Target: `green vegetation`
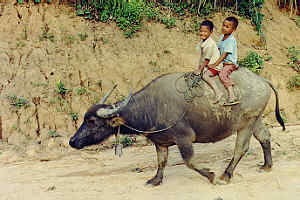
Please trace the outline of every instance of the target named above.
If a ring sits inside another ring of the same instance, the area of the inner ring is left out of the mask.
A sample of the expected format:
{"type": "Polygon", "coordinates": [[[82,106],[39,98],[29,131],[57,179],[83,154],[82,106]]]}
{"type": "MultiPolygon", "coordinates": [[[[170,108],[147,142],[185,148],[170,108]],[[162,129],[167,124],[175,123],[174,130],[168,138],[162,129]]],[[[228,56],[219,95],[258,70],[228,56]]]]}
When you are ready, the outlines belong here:
{"type": "Polygon", "coordinates": [[[42,33],[39,38],[41,42],[42,41],[49,40],[52,42],[54,42],[54,34],[52,33],[50,33],[50,29],[48,25],[49,24],[44,24],[46,25],[41,28],[42,32],[42,33]]]}
{"type": "Polygon", "coordinates": [[[64,84],[60,79],[57,84],[57,90],[58,94],[62,95],[63,96],[66,94],[67,90],[64,85],[64,84]]]}
{"type": "Polygon", "coordinates": [[[18,42],[17,42],[16,46],[21,48],[26,46],[26,44],[24,42],[20,41],[18,42]]]}
{"type": "MultiPolygon", "coordinates": [[[[216,11],[228,11],[251,20],[257,31],[265,43],[265,39],[262,30],[263,14],[260,12],[264,3],[264,0],[223,0],[218,1],[214,0],[207,0],[203,1],[193,0],[188,1],[176,0],[115,0],[111,1],[99,0],[76,0],[76,11],[77,15],[89,20],[94,20],[106,23],[110,21],[114,21],[122,31],[123,30],[126,37],[131,38],[135,33],[141,29],[144,18],[148,21],[156,21],[165,24],[168,29],[176,26],[176,18],[180,19],[188,14],[195,15],[202,17],[211,17],[216,11]],[[171,11],[171,16],[169,11],[167,16],[165,16],[165,9],[171,11]]],[[[300,6],[300,1],[288,0],[278,0],[277,3],[279,8],[286,9],[295,14],[300,6]]],[[[48,39],[51,41],[55,40],[53,34],[48,35],[45,31],[40,38],[43,39],[48,39]]],[[[20,4],[24,3],[24,0],[16,0],[20,4]]],[[[41,3],[41,0],[34,0],[35,3],[41,3]]],[[[81,40],[87,39],[84,37],[80,36],[81,40]]],[[[51,0],[47,0],[47,3],[51,3],[51,0]]],[[[300,24],[298,19],[295,23],[300,24]]]]}
{"type": "Polygon", "coordinates": [[[257,74],[259,74],[261,70],[263,67],[263,57],[262,57],[255,52],[250,51],[247,56],[242,59],[238,61],[239,66],[248,68],[248,69],[257,74]]]}
{"type": "Polygon", "coordinates": [[[75,37],[71,34],[65,34],[62,38],[62,40],[64,43],[65,44],[68,46],[71,46],[75,41],[75,37]]]}
{"type": "Polygon", "coordinates": [[[124,146],[122,147],[125,147],[133,145],[135,142],[136,144],[135,138],[127,136],[123,136],[125,137],[121,137],[120,143],[124,146]]]}
{"type": "Polygon", "coordinates": [[[131,38],[137,31],[141,29],[142,21],[144,18],[146,12],[148,19],[155,18],[156,13],[152,13],[155,11],[147,7],[145,1],[135,0],[128,1],[124,0],[116,0],[112,1],[98,0],[87,1],[89,0],[81,0],[76,2],[76,11],[77,15],[82,16],[86,19],[100,21],[105,23],[112,20],[112,21],[116,22],[117,26],[122,30],[123,30],[126,37],[131,38]]]}
{"type": "Polygon", "coordinates": [[[288,87],[287,85],[288,89],[293,89],[300,88],[300,76],[298,75],[296,75],[292,77],[288,82],[288,87]]]}
{"type": "MultiPolygon", "coordinates": [[[[261,9],[265,0],[222,0],[218,1],[214,0],[206,0],[204,1],[192,0],[187,1],[177,0],[115,0],[111,1],[99,0],[76,0],[75,8],[77,16],[81,16],[88,20],[100,21],[106,23],[112,21],[114,21],[120,29],[124,31],[124,35],[128,38],[132,38],[135,33],[141,29],[144,20],[159,22],[165,24],[168,29],[176,26],[176,20],[185,17],[191,16],[210,17],[216,12],[222,11],[231,12],[240,16],[250,19],[264,42],[265,40],[262,30],[263,14],[261,13],[261,9]]],[[[294,0],[279,0],[277,5],[281,8],[289,8],[295,11],[296,6],[294,0]]],[[[52,41],[54,40],[53,34],[49,34],[45,30],[40,38],[44,39],[48,39],[52,41]]],[[[81,35],[80,38],[82,40],[86,39],[85,35],[81,35]]],[[[34,0],[35,3],[40,3],[42,0],[34,0]]],[[[25,2],[22,0],[17,0],[21,4],[25,2]]],[[[46,2],[51,3],[51,1],[49,0],[46,2]]]]}
{"type": "Polygon", "coordinates": [[[166,28],[170,29],[174,27],[176,27],[176,19],[173,17],[169,18],[167,17],[163,17],[161,20],[161,21],[166,27],[166,28]]]}
{"type": "Polygon", "coordinates": [[[80,41],[84,41],[88,38],[88,34],[86,33],[79,33],[78,35],[80,39],[80,41]]]}
{"type": "Polygon", "coordinates": [[[55,130],[48,130],[48,135],[51,137],[57,137],[57,131],[55,130]]]}
{"type": "Polygon", "coordinates": [[[295,22],[298,28],[299,27],[300,29],[300,17],[297,16],[295,20],[295,22]]]}
{"type": "Polygon", "coordinates": [[[189,15],[204,17],[210,16],[217,11],[230,11],[241,16],[251,19],[261,37],[263,37],[261,26],[262,28],[263,15],[260,11],[265,0],[239,0],[241,1],[233,0],[229,1],[225,0],[219,1],[214,0],[198,1],[194,0],[188,1],[175,0],[171,1],[145,0],[116,0],[112,1],[96,0],[80,0],[76,2],[76,14],[83,17],[86,19],[100,21],[105,23],[113,20],[124,33],[127,38],[131,38],[135,33],[141,29],[144,19],[147,21],[155,21],[166,25],[166,28],[172,28],[176,26],[176,20],[189,15]]]}
{"type": "Polygon", "coordinates": [[[73,121],[77,121],[79,118],[79,114],[77,113],[71,112],[70,115],[73,121]]]}
{"type": "Polygon", "coordinates": [[[294,46],[292,46],[288,48],[288,56],[290,60],[290,61],[288,65],[298,72],[300,72],[300,49],[296,49],[296,47],[294,46]]]}
{"type": "Polygon", "coordinates": [[[298,71],[298,75],[295,75],[291,77],[288,81],[287,86],[288,89],[295,89],[300,88],[300,74],[299,76],[300,68],[300,49],[298,49],[294,46],[290,46],[288,49],[288,55],[289,61],[288,66],[289,66],[295,70],[297,73],[298,71]]]}
{"type": "Polygon", "coordinates": [[[238,4],[238,9],[237,11],[239,15],[244,16],[247,18],[251,19],[252,23],[254,24],[257,31],[259,35],[263,37],[262,28],[263,14],[261,13],[261,9],[264,2],[264,0],[240,0],[238,4]]]}
{"type": "Polygon", "coordinates": [[[80,96],[88,93],[87,89],[84,87],[79,87],[81,88],[76,88],[75,90],[77,95],[80,96]]]}
{"type": "Polygon", "coordinates": [[[10,105],[14,106],[14,107],[18,108],[25,107],[23,108],[29,107],[29,103],[28,100],[24,99],[26,98],[20,97],[19,97],[15,95],[10,96],[8,95],[7,97],[9,101],[10,105]]]}

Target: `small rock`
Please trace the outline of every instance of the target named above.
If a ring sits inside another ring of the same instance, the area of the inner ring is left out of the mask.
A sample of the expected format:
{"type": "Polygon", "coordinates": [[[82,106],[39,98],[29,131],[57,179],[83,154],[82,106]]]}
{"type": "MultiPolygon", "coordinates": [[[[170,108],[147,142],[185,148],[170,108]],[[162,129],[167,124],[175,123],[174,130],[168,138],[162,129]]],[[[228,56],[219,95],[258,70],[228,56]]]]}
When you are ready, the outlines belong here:
{"type": "Polygon", "coordinates": [[[54,191],[56,188],[54,185],[53,186],[49,186],[46,191],[54,191]]]}
{"type": "Polygon", "coordinates": [[[218,197],[213,200],[223,200],[223,198],[219,197],[218,197]]]}
{"type": "Polygon", "coordinates": [[[139,173],[143,172],[143,169],[139,168],[136,168],[132,170],[132,172],[136,172],[139,173]]]}

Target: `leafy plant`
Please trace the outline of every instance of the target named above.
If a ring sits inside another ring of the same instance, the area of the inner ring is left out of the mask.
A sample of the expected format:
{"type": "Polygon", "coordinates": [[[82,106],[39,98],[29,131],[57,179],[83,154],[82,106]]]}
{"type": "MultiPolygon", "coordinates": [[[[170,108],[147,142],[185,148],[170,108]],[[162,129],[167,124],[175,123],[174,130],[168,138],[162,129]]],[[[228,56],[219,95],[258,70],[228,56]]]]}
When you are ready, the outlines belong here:
{"type": "Polygon", "coordinates": [[[294,46],[290,46],[288,49],[288,56],[290,60],[289,64],[288,65],[298,72],[300,72],[300,49],[296,49],[296,47],[294,46]]]}
{"type": "MultiPolygon", "coordinates": [[[[299,27],[300,29],[300,17],[298,15],[295,20],[295,22],[298,28],[299,27]]],[[[299,6],[300,8],[300,5],[299,6]]]]}
{"type": "Polygon", "coordinates": [[[20,41],[18,42],[17,42],[16,46],[19,47],[25,47],[26,45],[24,42],[20,41]]]}
{"type": "Polygon", "coordinates": [[[253,51],[249,52],[247,56],[244,58],[238,61],[239,66],[248,68],[250,70],[255,73],[259,74],[262,68],[263,62],[263,57],[262,57],[255,52],[251,52],[253,51]]]}
{"type": "Polygon", "coordinates": [[[78,35],[81,41],[85,41],[88,37],[88,34],[86,33],[79,33],[78,35]]]}
{"type": "Polygon", "coordinates": [[[39,41],[50,40],[52,42],[54,42],[54,34],[52,33],[50,33],[50,29],[48,25],[49,24],[44,24],[46,25],[41,28],[42,32],[42,33],[39,38],[41,40],[39,41]]]}
{"type": "Polygon", "coordinates": [[[113,20],[121,30],[123,30],[126,37],[131,38],[135,33],[141,29],[143,20],[152,21],[150,20],[161,22],[166,25],[167,28],[173,28],[176,24],[176,18],[181,18],[185,16],[189,13],[192,15],[197,15],[201,17],[207,16],[209,17],[215,12],[219,10],[227,10],[235,13],[250,19],[253,23],[260,36],[263,37],[262,28],[263,15],[260,11],[265,0],[248,0],[232,1],[222,0],[218,1],[214,0],[196,1],[190,1],[174,0],[170,1],[152,0],[116,0],[112,1],[98,0],[76,0],[76,14],[83,17],[86,19],[100,21],[105,23],[113,20]],[[162,14],[166,14],[166,10],[168,13],[168,17],[162,17],[162,14]]]}
{"type": "Polygon", "coordinates": [[[75,41],[75,37],[71,34],[67,34],[63,36],[62,40],[65,44],[69,46],[73,44],[75,41]]]}
{"type": "Polygon", "coordinates": [[[289,79],[287,86],[288,84],[287,88],[290,89],[300,88],[300,76],[298,75],[293,76],[291,79],[289,79]]]}
{"type": "Polygon", "coordinates": [[[77,113],[71,112],[70,114],[73,121],[77,121],[79,118],[79,114],[77,113]]]}
{"type": "Polygon", "coordinates": [[[176,26],[176,19],[173,17],[169,18],[167,17],[163,17],[161,20],[161,21],[166,27],[166,28],[170,29],[176,26]]]}
{"type": "Polygon", "coordinates": [[[48,135],[51,137],[57,137],[58,135],[57,136],[57,131],[55,130],[48,130],[48,135]]]}
{"type": "Polygon", "coordinates": [[[120,142],[123,146],[124,147],[130,146],[134,144],[135,142],[136,144],[135,138],[127,136],[123,136],[125,137],[121,137],[120,142]]]}
{"type": "Polygon", "coordinates": [[[145,8],[144,10],[146,19],[148,21],[159,21],[160,15],[159,9],[156,8],[154,2],[150,2],[145,8]]]}
{"type": "Polygon", "coordinates": [[[137,0],[130,0],[132,1],[122,0],[107,1],[101,0],[90,0],[92,1],[84,0],[76,1],[77,15],[82,16],[86,19],[93,20],[101,21],[105,23],[110,20],[115,21],[117,25],[120,29],[124,31],[125,36],[129,38],[141,28],[142,21],[144,17],[144,11],[146,7],[145,1],[137,0]]]}
{"type": "Polygon", "coordinates": [[[79,87],[81,88],[76,88],[76,90],[75,90],[77,95],[81,96],[82,95],[87,94],[87,89],[84,87],[79,87]]]}
{"type": "Polygon", "coordinates": [[[60,79],[57,84],[58,93],[63,96],[66,94],[67,90],[64,85],[64,84],[60,79]]]}
{"type": "Polygon", "coordinates": [[[16,96],[17,95],[13,95],[11,96],[7,96],[8,99],[10,104],[11,105],[17,108],[26,107],[24,108],[29,107],[29,103],[25,98],[16,96]]]}
{"type": "Polygon", "coordinates": [[[30,82],[30,84],[34,87],[42,87],[46,88],[48,85],[46,82],[30,82]]]}

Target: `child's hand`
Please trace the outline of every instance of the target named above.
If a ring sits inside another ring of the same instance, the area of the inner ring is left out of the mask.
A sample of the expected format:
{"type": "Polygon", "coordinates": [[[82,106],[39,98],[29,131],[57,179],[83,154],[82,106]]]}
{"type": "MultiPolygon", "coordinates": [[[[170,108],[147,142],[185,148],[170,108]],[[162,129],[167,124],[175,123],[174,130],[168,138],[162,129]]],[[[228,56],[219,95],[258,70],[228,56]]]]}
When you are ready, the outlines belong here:
{"type": "Polygon", "coordinates": [[[196,75],[200,75],[201,73],[201,71],[202,70],[198,69],[194,71],[195,76],[196,75]]]}

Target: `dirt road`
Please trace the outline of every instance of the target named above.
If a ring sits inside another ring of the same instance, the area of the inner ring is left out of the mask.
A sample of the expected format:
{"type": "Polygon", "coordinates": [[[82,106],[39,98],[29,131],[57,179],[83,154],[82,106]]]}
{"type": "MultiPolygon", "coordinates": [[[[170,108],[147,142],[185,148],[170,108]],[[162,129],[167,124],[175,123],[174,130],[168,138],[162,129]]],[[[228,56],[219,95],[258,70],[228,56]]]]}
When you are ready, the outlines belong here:
{"type": "MultiPolygon", "coordinates": [[[[241,161],[236,169],[231,183],[227,185],[212,185],[204,178],[182,164],[182,160],[176,147],[170,147],[168,167],[166,169],[163,185],[156,187],[145,186],[145,182],[156,173],[156,154],[154,146],[124,148],[124,155],[120,158],[113,156],[113,149],[97,153],[93,151],[81,150],[83,151],[69,150],[60,154],[56,153],[46,159],[41,156],[37,159],[28,156],[21,159],[12,159],[12,153],[4,149],[2,144],[0,159],[0,200],[92,200],[96,199],[129,200],[171,199],[190,200],[222,200],[269,200],[295,200],[300,198],[300,126],[289,126],[286,132],[281,132],[280,128],[272,128],[272,149],[274,165],[273,170],[268,173],[259,170],[258,165],[262,164],[263,158],[260,146],[256,140],[252,139],[248,153],[241,161]]],[[[234,136],[215,144],[194,144],[198,162],[205,167],[209,167],[219,175],[223,172],[231,157],[235,138],[234,136]]]]}

